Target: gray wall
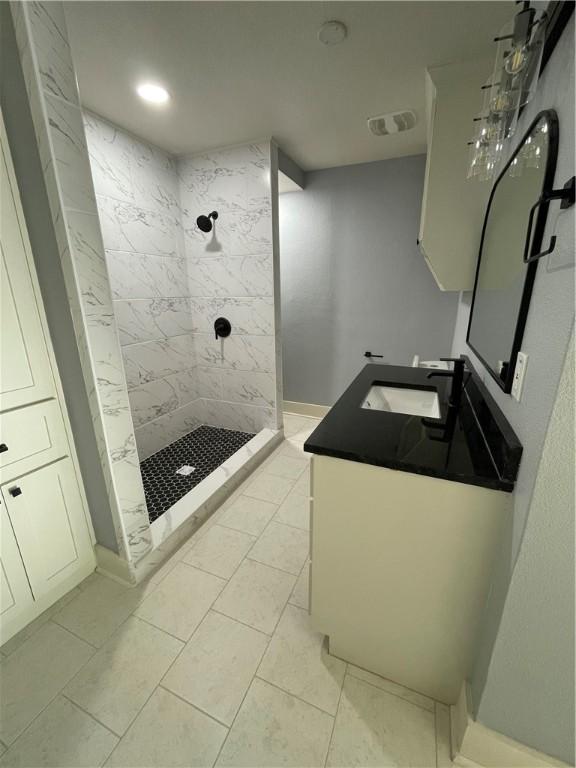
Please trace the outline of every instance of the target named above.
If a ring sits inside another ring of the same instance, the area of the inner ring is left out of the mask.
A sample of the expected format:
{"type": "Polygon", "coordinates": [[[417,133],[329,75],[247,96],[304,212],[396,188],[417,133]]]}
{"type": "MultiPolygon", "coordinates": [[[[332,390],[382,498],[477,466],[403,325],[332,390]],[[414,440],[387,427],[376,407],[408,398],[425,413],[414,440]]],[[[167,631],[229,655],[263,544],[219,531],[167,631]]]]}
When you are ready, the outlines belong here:
{"type": "Polygon", "coordinates": [[[1,105],[32,249],[55,354],[59,370],[85,488],[89,509],[98,543],[116,552],[118,548],[113,521],[93,427],[64,281],[56,238],[53,228],[43,174],[31,117],[8,3],[0,3],[1,57],[1,105]]]}
{"type": "Polygon", "coordinates": [[[280,245],[284,395],[285,400],[328,405],[333,404],[365,364],[364,351],[383,354],[385,363],[409,365],[415,352],[427,359],[449,354],[455,319],[457,296],[439,290],[416,245],[424,179],[425,155],[402,158],[307,173],[305,191],[280,195],[280,245]]]}
{"type": "MultiPolygon", "coordinates": [[[[525,447],[514,497],[513,515],[504,538],[485,615],[477,662],[472,678],[472,696],[477,717],[488,726],[574,764],[574,748],[570,728],[574,721],[573,635],[573,614],[557,611],[556,621],[538,628],[525,623],[539,614],[537,607],[551,599],[559,607],[567,595],[574,601],[574,573],[564,559],[562,578],[555,582],[557,575],[552,563],[564,550],[566,531],[560,520],[566,513],[563,501],[545,508],[534,494],[535,482],[543,483],[539,473],[551,471],[541,463],[542,451],[574,323],[574,207],[557,216],[557,205],[549,214],[545,244],[554,230],[558,239],[554,253],[539,263],[522,348],[530,356],[520,404],[496,387],[465,341],[471,295],[463,294],[460,301],[453,347],[453,354],[468,353],[525,447]],[[523,551],[524,544],[534,546],[528,531],[549,526],[550,536],[538,546],[546,547],[546,557],[536,556],[536,550],[523,551]],[[533,571],[530,583],[519,580],[514,590],[508,591],[515,567],[519,568],[519,551],[525,561],[522,568],[533,571]],[[526,634],[521,652],[511,639],[526,634]],[[542,645],[540,630],[546,630],[548,642],[542,645]],[[543,586],[538,591],[531,588],[534,582],[543,586]],[[547,592],[544,585],[555,586],[547,592]]],[[[561,186],[574,172],[574,25],[569,24],[545,70],[536,95],[521,117],[516,134],[519,139],[539,110],[553,107],[559,115],[560,137],[555,187],[561,186]]],[[[561,461],[568,461],[568,447],[561,461]]],[[[568,513],[574,516],[573,506],[568,513]]]]}

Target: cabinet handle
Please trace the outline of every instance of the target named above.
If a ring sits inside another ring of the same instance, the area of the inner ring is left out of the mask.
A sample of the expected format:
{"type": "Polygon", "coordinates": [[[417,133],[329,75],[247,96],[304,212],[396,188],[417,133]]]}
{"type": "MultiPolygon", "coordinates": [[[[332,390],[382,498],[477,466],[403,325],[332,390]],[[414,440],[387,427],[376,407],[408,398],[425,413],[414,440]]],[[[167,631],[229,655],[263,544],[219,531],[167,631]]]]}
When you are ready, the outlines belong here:
{"type": "Polygon", "coordinates": [[[22,494],[22,491],[20,487],[16,486],[9,489],[9,492],[12,497],[16,497],[22,494]]]}
{"type": "Polygon", "coordinates": [[[8,447],[5,443],[1,443],[0,446],[0,453],[2,453],[8,451],[8,447]]]}

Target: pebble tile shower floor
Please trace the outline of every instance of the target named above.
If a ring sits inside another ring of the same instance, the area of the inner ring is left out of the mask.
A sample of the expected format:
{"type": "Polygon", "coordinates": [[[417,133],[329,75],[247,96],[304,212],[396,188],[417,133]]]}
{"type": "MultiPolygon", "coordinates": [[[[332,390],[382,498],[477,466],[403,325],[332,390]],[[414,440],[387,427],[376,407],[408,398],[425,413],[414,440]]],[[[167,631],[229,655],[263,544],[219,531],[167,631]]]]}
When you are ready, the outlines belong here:
{"type": "Polygon", "coordinates": [[[140,465],[150,522],[157,519],[187,493],[221,465],[252,438],[254,434],[209,426],[201,426],[143,461],[140,465]],[[185,465],[194,467],[194,471],[188,475],[177,474],[176,470],[185,465]]]}

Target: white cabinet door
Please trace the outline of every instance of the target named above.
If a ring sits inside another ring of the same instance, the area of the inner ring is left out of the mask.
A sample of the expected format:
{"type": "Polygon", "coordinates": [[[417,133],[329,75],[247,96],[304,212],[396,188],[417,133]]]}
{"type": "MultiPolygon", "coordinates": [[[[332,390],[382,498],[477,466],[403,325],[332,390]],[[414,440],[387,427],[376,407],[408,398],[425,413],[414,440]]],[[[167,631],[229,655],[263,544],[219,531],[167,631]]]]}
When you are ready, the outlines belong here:
{"type": "Polygon", "coordinates": [[[11,524],[4,504],[0,503],[0,542],[1,546],[0,561],[0,613],[2,625],[12,620],[13,616],[19,614],[33,603],[33,598],[11,524]]]}
{"type": "Polygon", "coordinates": [[[21,229],[14,198],[14,191],[10,184],[6,154],[6,147],[2,143],[2,158],[0,198],[0,321],[2,332],[0,348],[0,410],[5,410],[54,396],[55,390],[50,364],[26,256],[28,244],[26,232],[21,229]]]}
{"type": "Polygon", "coordinates": [[[66,458],[2,486],[2,495],[11,521],[34,597],[37,601],[51,591],[55,591],[61,583],[69,581],[72,576],[94,561],[93,551],[85,519],[76,477],[71,460],[66,458]]]}

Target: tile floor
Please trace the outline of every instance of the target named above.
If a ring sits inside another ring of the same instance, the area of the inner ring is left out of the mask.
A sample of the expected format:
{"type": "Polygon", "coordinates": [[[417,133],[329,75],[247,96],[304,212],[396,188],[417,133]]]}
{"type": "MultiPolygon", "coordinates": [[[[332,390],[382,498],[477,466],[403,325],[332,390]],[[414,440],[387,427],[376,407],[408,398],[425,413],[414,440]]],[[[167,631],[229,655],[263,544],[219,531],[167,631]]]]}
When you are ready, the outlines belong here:
{"type": "Polygon", "coordinates": [[[450,766],[448,707],[328,655],[324,638],[311,630],[308,615],[308,457],[301,446],[317,421],[303,417],[287,416],[285,442],[172,558],[144,584],[130,589],[95,573],[0,650],[0,766],[77,768],[95,766],[168,768],[174,766],[247,766],[311,768],[315,766],[450,766]]]}

